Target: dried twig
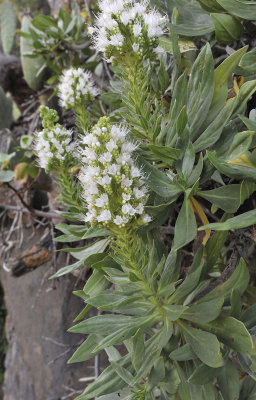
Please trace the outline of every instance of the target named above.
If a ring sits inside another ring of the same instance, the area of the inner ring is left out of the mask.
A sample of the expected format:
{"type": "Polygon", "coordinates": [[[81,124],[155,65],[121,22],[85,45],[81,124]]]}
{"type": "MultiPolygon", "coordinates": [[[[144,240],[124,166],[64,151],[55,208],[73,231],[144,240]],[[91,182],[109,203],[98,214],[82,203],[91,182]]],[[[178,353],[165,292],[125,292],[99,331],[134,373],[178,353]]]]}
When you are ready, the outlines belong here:
{"type": "Polygon", "coordinates": [[[1,209],[9,210],[18,211],[22,213],[30,213],[33,215],[39,216],[50,219],[55,218],[64,219],[59,214],[52,212],[46,212],[38,210],[32,209],[32,210],[16,206],[7,205],[2,203],[0,203],[0,209],[3,208],[1,209]]]}

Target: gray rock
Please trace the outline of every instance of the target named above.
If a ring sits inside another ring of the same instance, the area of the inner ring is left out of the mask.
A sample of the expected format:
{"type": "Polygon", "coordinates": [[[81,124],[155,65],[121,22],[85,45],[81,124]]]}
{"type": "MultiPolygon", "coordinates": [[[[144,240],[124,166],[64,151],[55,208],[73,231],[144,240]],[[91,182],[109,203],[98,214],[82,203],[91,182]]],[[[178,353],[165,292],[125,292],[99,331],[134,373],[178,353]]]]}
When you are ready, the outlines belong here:
{"type": "MultiPolygon", "coordinates": [[[[0,278],[5,294],[5,302],[8,313],[6,324],[6,331],[9,347],[6,359],[6,369],[4,387],[4,400],[63,400],[72,390],[77,391],[84,389],[84,383],[79,382],[79,378],[92,376],[95,370],[89,365],[84,363],[67,365],[67,361],[84,338],[83,336],[67,332],[68,328],[74,324],[72,322],[84,306],[79,298],[71,293],[75,288],[76,279],[71,274],[56,280],[47,280],[53,274],[52,261],[48,262],[18,278],[12,276],[2,268],[1,256],[0,258],[0,278]]],[[[38,241],[40,237],[40,232],[34,237],[26,240],[22,250],[17,248],[13,257],[18,257],[21,252],[38,241]]],[[[60,252],[57,261],[58,268],[64,265],[65,254],[60,252]]],[[[32,232],[25,231],[24,234],[27,239],[32,232]]],[[[67,398],[72,399],[76,397],[77,393],[67,398]]]]}

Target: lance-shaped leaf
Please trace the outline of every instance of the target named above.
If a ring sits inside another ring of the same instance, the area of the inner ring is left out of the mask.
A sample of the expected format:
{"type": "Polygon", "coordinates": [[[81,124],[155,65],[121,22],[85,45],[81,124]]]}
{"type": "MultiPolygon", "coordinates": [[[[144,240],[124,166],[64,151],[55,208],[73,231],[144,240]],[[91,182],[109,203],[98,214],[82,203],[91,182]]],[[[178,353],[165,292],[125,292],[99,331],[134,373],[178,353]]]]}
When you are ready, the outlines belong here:
{"type": "Polygon", "coordinates": [[[222,373],[223,367],[217,368],[213,368],[208,366],[204,364],[200,364],[199,366],[195,368],[194,372],[191,375],[188,380],[189,383],[199,385],[204,385],[213,381],[215,377],[222,373]]]}
{"type": "Polygon", "coordinates": [[[184,311],[181,316],[182,319],[185,319],[195,323],[200,323],[209,322],[214,320],[219,316],[224,300],[224,298],[219,297],[218,299],[214,299],[207,302],[202,303],[193,305],[184,311]]]}
{"type": "Polygon", "coordinates": [[[223,296],[225,300],[229,300],[232,290],[236,290],[242,295],[248,285],[250,276],[248,269],[244,260],[242,258],[238,265],[233,273],[230,278],[223,283],[217,286],[210,292],[200,299],[197,303],[206,302],[223,296]]]}
{"type": "Polygon", "coordinates": [[[248,47],[245,46],[234,53],[227,58],[216,68],[215,73],[215,85],[213,99],[205,125],[206,126],[218,115],[220,111],[223,107],[226,101],[228,93],[228,81],[235,69],[238,65],[242,57],[246,52],[248,47]]]}
{"type": "Polygon", "coordinates": [[[240,184],[233,184],[231,185],[222,186],[218,188],[206,191],[201,191],[197,193],[197,195],[209,201],[213,204],[220,208],[229,213],[233,213],[237,211],[240,205],[240,184]]]}
{"type": "Polygon", "coordinates": [[[241,36],[243,32],[243,27],[241,23],[231,15],[219,13],[212,13],[211,15],[215,28],[216,38],[219,43],[226,43],[224,44],[230,43],[236,40],[240,39],[241,36]]]}
{"type": "Polygon", "coordinates": [[[193,350],[192,349],[190,344],[188,343],[175,350],[170,353],[169,356],[172,360],[179,361],[185,361],[192,360],[197,358],[197,356],[193,350]]]}
{"type": "Polygon", "coordinates": [[[180,189],[174,184],[172,182],[165,174],[145,160],[141,157],[138,157],[137,160],[145,175],[145,183],[157,194],[162,197],[173,197],[174,199],[181,193],[181,189],[180,189]]]}
{"type": "Polygon", "coordinates": [[[173,250],[177,250],[183,247],[187,244],[191,242],[196,236],[197,232],[197,226],[195,216],[190,203],[190,200],[185,196],[183,204],[175,224],[175,233],[173,246],[173,250]]]}
{"type": "Polygon", "coordinates": [[[254,1],[240,0],[217,0],[218,3],[226,10],[232,14],[233,14],[241,18],[247,19],[250,20],[255,19],[253,18],[256,14],[256,2],[254,1]]]}
{"type": "Polygon", "coordinates": [[[204,121],[212,101],[213,94],[214,88],[214,67],[213,58],[210,45],[208,43],[201,51],[194,64],[193,65],[189,81],[188,88],[188,100],[187,111],[191,134],[193,139],[194,138],[204,121]]]}
{"type": "Polygon", "coordinates": [[[187,342],[188,342],[195,353],[202,362],[207,365],[211,367],[216,368],[223,366],[224,362],[220,350],[220,343],[215,335],[205,331],[193,328],[192,327],[182,323],[180,326],[187,342]]]}
{"type": "Polygon", "coordinates": [[[224,399],[229,400],[234,400],[239,398],[240,387],[240,383],[238,370],[234,363],[231,362],[233,361],[227,360],[224,367],[222,368],[221,372],[218,376],[217,381],[220,388],[220,390],[224,399]]]}
{"type": "Polygon", "coordinates": [[[80,323],[69,329],[70,332],[79,333],[89,334],[90,333],[95,334],[104,333],[104,335],[109,335],[123,328],[137,327],[137,330],[140,326],[140,324],[143,324],[148,317],[134,317],[119,315],[111,314],[103,315],[92,317],[80,323]]]}
{"type": "Polygon", "coordinates": [[[244,353],[251,354],[255,354],[255,346],[253,342],[252,338],[245,326],[242,322],[232,317],[227,317],[221,316],[214,321],[210,322],[206,324],[201,324],[205,329],[213,333],[225,344],[231,348],[239,352],[244,353]]]}
{"type": "Polygon", "coordinates": [[[242,214],[229,219],[227,221],[218,223],[212,223],[199,228],[199,230],[209,229],[214,230],[221,231],[225,231],[233,229],[241,229],[256,224],[256,210],[252,210],[242,214]]]}
{"type": "Polygon", "coordinates": [[[256,168],[251,166],[246,166],[231,164],[226,162],[219,159],[218,158],[214,152],[207,152],[208,157],[210,161],[218,171],[229,177],[239,179],[247,179],[252,178],[250,179],[256,180],[256,168]]]}

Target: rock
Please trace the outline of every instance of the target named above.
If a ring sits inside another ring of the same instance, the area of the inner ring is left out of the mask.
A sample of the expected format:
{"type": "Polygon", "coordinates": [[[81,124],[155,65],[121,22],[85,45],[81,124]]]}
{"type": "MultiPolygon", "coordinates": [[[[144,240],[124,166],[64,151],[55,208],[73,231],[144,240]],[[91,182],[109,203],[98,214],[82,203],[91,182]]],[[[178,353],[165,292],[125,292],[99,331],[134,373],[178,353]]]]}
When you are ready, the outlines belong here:
{"type": "MultiPolygon", "coordinates": [[[[0,278],[5,294],[5,302],[8,313],[6,324],[6,331],[9,347],[5,362],[6,368],[4,387],[4,400],[60,400],[65,398],[68,394],[84,389],[84,383],[79,382],[80,378],[93,375],[94,371],[90,364],[66,364],[68,360],[84,337],[66,332],[68,328],[74,324],[72,322],[84,306],[80,299],[72,294],[76,280],[71,274],[56,280],[47,280],[54,273],[52,261],[48,262],[20,277],[16,278],[12,276],[1,267],[3,262],[0,255],[0,278]]],[[[39,242],[42,234],[40,230],[31,238],[31,229],[24,231],[25,241],[21,249],[17,249],[12,256],[19,257],[19,253],[39,242]]],[[[65,262],[65,254],[60,252],[56,262],[59,269],[65,262]]],[[[73,399],[79,394],[77,393],[67,399],[73,399]]]]}

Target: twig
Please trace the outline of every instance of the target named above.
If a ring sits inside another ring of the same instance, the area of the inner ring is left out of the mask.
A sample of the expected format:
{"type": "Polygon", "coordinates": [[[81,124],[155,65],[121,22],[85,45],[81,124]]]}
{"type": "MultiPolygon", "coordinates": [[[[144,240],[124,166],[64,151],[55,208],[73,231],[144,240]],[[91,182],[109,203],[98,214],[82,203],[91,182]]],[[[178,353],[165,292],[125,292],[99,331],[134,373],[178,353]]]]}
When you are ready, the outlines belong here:
{"type": "Polygon", "coordinates": [[[66,347],[69,346],[69,345],[61,343],[49,337],[43,336],[41,336],[41,338],[47,341],[52,342],[52,343],[62,347],[66,347]]]}
{"type": "Polygon", "coordinates": [[[30,213],[34,215],[40,216],[46,218],[53,219],[51,218],[55,218],[64,219],[59,214],[52,212],[46,212],[38,210],[32,209],[28,209],[16,206],[7,205],[2,203],[0,203],[0,208],[7,210],[20,211],[18,212],[26,213],[30,213]]]}
{"type": "Polygon", "coordinates": [[[9,183],[7,182],[6,184],[8,188],[9,188],[16,194],[23,205],[24,207],[30,211],[31,211],[31,207],[25,202],[20,193],[20,192],[9,183]]]}

